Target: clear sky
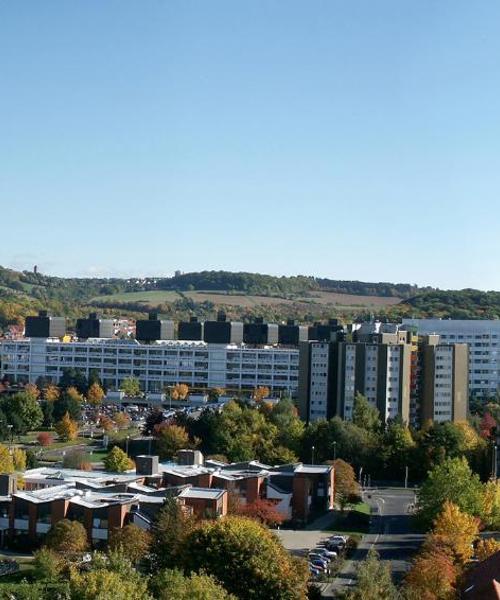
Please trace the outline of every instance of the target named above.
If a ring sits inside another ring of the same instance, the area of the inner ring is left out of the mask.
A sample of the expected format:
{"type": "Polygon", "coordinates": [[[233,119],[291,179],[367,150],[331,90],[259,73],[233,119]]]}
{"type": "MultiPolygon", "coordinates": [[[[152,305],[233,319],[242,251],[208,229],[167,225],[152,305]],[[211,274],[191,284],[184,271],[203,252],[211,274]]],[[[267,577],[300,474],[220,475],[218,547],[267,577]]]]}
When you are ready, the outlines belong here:
{"type": "Polygon", "coordinates": [[[244,270],[276,274],[310,274],[335,278],[500,289],[500,3],[496,0],[439,0],[196,0],[0,0],[0,265],[29,269],[36,263],[44,273],[63,275],[170,275],[176,268],[184,271],[208,269],[244,270]]]}

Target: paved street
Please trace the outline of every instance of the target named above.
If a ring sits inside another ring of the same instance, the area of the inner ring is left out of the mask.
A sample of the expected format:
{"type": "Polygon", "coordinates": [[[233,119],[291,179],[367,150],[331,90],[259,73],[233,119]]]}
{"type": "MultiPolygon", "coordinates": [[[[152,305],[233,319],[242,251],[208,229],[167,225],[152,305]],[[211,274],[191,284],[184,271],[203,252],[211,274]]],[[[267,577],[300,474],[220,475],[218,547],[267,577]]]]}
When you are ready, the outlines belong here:
{"type": "Polygon", "coordinates": [[[367,491],[364,495],[365,501],[369,503],[372,509],[372,516],[370,533],[364,536],[362,541],[352,559],[348,561],[335,581],[329,588],[324,590],[325,595],[329,596],[333,595],[333,591],[352,585],[355,580],[357,566],[366,556],[369,549],[373,547],[379,554],[381,559],[390,562],[393,575],[397,582],[409,568],[412,557],[423,540],[423,536],[412,532],[409,510],[414,501],[414,491],[400,488],[379,488],[367,491]]]}

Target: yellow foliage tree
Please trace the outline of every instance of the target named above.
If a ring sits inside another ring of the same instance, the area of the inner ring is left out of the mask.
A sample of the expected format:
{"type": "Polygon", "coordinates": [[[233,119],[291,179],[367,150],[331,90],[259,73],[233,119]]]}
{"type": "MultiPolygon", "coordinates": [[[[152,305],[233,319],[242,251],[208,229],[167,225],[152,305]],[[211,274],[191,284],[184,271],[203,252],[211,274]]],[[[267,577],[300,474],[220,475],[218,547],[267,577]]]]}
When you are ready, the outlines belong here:
{"type": "Polygon", "coordinates": [[[27,456],[25,450],[15,447],[12,452],[12,458],[15,471],[25,471],[26,469],[27,456]]]}
{"type": "Polygon", "coordinates": [[[189,387],[185,384],[176,384],[172,389],[170,393],[172,399],[175,400],[181,400],[181,401],[186,399],[189,393],[189,387]]]}
{"type": "Polygon", "coordinates": [[[0,473],[13,473],[15,469],[14,468],[14,464],[12,456],[7,447],[0,443],[0,473]]]}
{"type": "Polygon", "coordinates": [[[114,415],[114,421],[116,425],[119,429],[123,429],[129,426],[130,422],[130,418],[127,413],[123,412],[119,412],[114,415]]]}
{"type": "Polygon", "coordinates": [[[55,427],[56,431],[60,437],[63,441],[67,441],[76,439],[78,432],[78,424],[70,418],[68,412],[66,412],[63,418],[57,423],[55,427]]]}
{"type": "Polygon", "coordinates": [[[270,391],[268,387],[256,387],[253,394],[253,399],[257,402],[259,402],[263,400],[268,397],[269,397],[270,393],[270,391]]]}
{"type": "Polygon", "coordinates": [[[99,405],[104,397],[105,393],[101,386],[95,382],[89,388],[87,394],[87,399],[89,403],[95,406],[99,405]]]}
{"type": "Polygon", "coordinates": [[[75,386],[71,386],[67,388],[66,393],[69,397],[79,402],[83,402],[83,397],[75,386]]]}
{"type": "Polygon", "coordinates": [[[493,538],[489,538],[480,541],[477,546],[476,551],[476,555],[479,561],[482,561],[488,558],[494,554],[500,551],[500,542],[493,538]]]}
{"type": "Polygon", "coordinates": [[[461,431],[463,438],[461,450],[464,452],[476,451],[479,447],[484,447],[486,443],[485,441],[467,421],[460,421],[455,424],[457,428],[461,431]]]}
{"type": "Polygon", "coordinates": [[[55,402],[60,396],[60,391],[58,387],[54,385],[48,385],[44,392],[44,399],[49,402],[55,402]]]}
{"type": "Polygon", "coordinates": [[[450,501],[445,501],[442,511],[435,520],[433,530],[426,543],[428,546],[436,543],[442,546],[447,546],[454,554],[457,561],[463,564],[471,558],[473,553],[473,542],[477,539],[479,528],[479,524],[478,519],[461,511],[459,507],[450,501]]]}
{"type": "Polygon", "coordinates": [[[500,482],[491,480],[484,485],[483,504],[483,517],[486,524],[489,528],[495,530],[500,529],[500,482]]]}
{"type": "Polygon", "coordinates": [[[31,396],[36,400],[40,396],[40,392],[38,388],[35,384],[30,383],[25,386],[25,393],[31,396]]]}

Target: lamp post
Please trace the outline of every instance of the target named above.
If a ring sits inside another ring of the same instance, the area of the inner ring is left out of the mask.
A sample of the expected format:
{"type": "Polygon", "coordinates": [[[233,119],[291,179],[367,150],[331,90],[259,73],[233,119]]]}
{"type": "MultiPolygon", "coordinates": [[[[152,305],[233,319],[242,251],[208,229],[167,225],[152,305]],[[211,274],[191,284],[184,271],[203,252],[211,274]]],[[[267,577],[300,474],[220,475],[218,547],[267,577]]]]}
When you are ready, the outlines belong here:
{"type": "Polygon", "coordinates": [[[337,443],[335,440],[333,443],[333,458],[335,462],[336,459],[336,447],[337,443]]]}
{"type": "Polygon", "coordinates": [[[315,448],[314,444],[311,448],[311,464],[314,464],[314,454],[315,448]]]}
{"type": "Polygon", "coordinates": [[[127,435],[126,438],[126,453],[128,457],[129,451],[129,443],[130,435],[127,435]]]}
{"type": "Polygon", "coordinates": [[[8,424],[7,426],[9,430],[10,434],[9,433],[10,441],[10,452],[12,453],[13,435],[13,426],[12,424],[8,424]]]}

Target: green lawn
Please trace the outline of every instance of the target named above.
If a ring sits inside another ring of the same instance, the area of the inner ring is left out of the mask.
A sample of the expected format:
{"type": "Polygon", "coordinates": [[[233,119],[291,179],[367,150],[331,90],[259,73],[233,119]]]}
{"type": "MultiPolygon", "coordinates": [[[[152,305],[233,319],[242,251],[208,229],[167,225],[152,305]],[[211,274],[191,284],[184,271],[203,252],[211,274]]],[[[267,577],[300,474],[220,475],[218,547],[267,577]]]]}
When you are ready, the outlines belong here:
{"type": "Polygon", "coordinates": [[[335,511],[332,523],[327,530],[345,534],[354,534],[367,533],[369,528],[370,508],[368,504],[363,502],[361,502],[345,510],[342,514],[341,510],[335,511]]]}
{"type": "Polygon", "coordinates": [[[102,462],[108,454],[108,450],[96,450],[91,452],[93,453],[91,455],[90,452],[87,454],[89,462],[93,463],[102,462]]]}

